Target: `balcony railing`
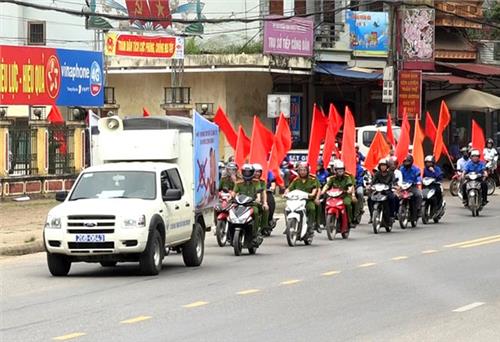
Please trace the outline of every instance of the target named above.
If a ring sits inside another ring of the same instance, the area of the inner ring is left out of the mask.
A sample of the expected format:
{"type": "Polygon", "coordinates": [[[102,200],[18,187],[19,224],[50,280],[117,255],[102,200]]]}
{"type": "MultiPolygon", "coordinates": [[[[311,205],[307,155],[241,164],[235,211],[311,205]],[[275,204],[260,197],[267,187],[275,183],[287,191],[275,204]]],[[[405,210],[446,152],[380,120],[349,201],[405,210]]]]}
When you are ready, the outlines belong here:
{"type": "Polygon", "coordinates": [[[335,48],[335,44],[339,41],[340,37],[340,32],[342,32],[344,27],[344,23],[322,23],[316,28],[315,37],[315,49],[331,49],[335,48]]]}
{"type": "Polygon", "coordinates": [[[183,105],[191,103],[190,92],[190,87],[164,87],[164,105],[183,105]]]}
{"type": "Polygon", "coordinates": [[[36,130],[29,127],[14,127],[9,128],[9,147],[10,147],[8,155],[8,171],[9,175],[13,175],[20,176],[37,174],[38,171],[37,166],[37,141],[36,130]]]}

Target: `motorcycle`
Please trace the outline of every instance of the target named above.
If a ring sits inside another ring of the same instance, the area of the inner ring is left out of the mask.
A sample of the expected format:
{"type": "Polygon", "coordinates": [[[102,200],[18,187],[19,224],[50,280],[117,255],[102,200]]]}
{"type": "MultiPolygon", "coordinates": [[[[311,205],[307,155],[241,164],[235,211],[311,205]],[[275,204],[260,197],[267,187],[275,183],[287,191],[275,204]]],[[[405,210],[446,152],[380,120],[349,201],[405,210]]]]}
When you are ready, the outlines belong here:
{"type": "Polygon", "coordinates": [[[343,196],[344,192],[342,189],[334,188],[326,192],[327,197],[325,209],[326,213],[326,227],[327,235],[329,240],[333,240],[335,237],[335,235],[340,233],[343,239],[348,239],[350,231],[349,224],[348,213],[343,201],[343,196]]]}
{"type": "Polygon", "coordinates": [[[473,218],[474,217],[478,216],[483,207],[482,202],[481,179],[482,175],[472,172],[465,176],[465,183],[466,181],[465,189],[467,193],[467,200],[468,198],[467,207],[471,210],[473,218]]]}
{"type": "Polygon", "coordinates": [[[303,241],[305,245],[310,245],[313,239],[313,235],[308,228],[306,208],[307,199],[309,198],[309,194],[300,190],[294,190],[284,196],[287,198],[285,211],[286,231],[287,242],[290,247],[295,247],[297,240],[303,241]]]}
{"type": "Polygon", "coordinates": [[[256,254],[257,249],[263,241],[262,237],[259,237],[257,243],[254,243],[253,238],[254,211],[252,207],[254,201],[251,197],[244,195],[237,195],[234,200],[234,202],[229,211],[229,216],[228,220],[229,224],[229,235],[232,236],[232,243],[235,256],[241,256],[243,248],[247,248],[250,255],[256,254]]]}
{"type": "Polygon", "coordinates": [[[223,248],[227,243],[229,239],[230,242],[230,237],[228,237],[228,221],[229,211],[231,207],[231,193],[224,191],[220,191],[218,195],[219,200],[214,209],[216,217],[216,226],[215,233],[218,245],[223,248]]]}
{"type": "Polygon", "coordinates": [[[391,232],[392,230],[393,221],[391,217],[388,194],[391,189],[389,185],[385,184],[374,184],[372,188],[372,192],[370,198],[373,203],[372,221],[373,233],[378,234],[381,228],[385,228],[386,232],[391,232]]]}
{"type": "Polygon", "coordinates": [[[462,181],[462,173],[459,171],[455,171],[454,175],[452,177],[450,184],[450,191],[451,195],[455,197],[457,196],[461,196],[460,193],[460,188],[462,181]]]}
{"type": "Polygon", "coordinates": [[[413,184],[404,182],[401,186],[401,190],[399,194],[400,202],[399,210],[398,215],[398,219],[401,229],[407,229],[409,222],[412,227],[416,227],[417,223],[417,216],[415,212],[417,208],[413,208],[413,194],[411,191],[413,184]]]}
{"type": "Polygon", "coordinates": [[[436,223],[441,219],[445,212],[446,203],[443,197],[442,203],[437,203],[436,192],[435,186],[441,187],[441,184],[437,183],[435,178],[425,177],[422,181],[423,186],[422,193],[422,211],[421,215],[423,224],[428,224],[431,219],[436,223]]]}
{"type": "Polygon", "coordinates": [[[486,164],[486,169],[488,176],[485,181],[486,181],[489,196],[493,195],[496,189],[497,183],[496,165],[494,165],[492,161],[488,161],[486,164]]]}

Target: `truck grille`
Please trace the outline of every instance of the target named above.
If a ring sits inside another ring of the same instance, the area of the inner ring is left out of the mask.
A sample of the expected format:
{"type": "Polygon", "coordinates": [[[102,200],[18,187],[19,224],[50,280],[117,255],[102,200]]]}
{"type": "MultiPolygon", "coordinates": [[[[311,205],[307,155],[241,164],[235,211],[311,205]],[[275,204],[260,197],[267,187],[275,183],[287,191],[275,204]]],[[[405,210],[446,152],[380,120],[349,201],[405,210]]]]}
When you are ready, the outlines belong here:
{"type": "Polygon", "coordinates": [[[71,249],[113,249],[114,247],[114,242],[68,242],[68,247],[71,249]]]}
{"type": "Polygon", "coordinates": [[[67,225],[69,228],[80,228],[75,230],[71,229],[67,231],[71,233],[76,233],[78,229],[78,233],[94,233],[102,232],[105,230],[109,230],[105,233],[113,233],[113,229],[103,229],[104,227],[108,228],[115,227],[115,221],[116,217],[113,215],[69,215],[67,218],[67,225]]]}
{"type": "Polygon", "coordinates": [[[68,229],[67,232],[71,234],[87,234],[91,233],[96,234],[110,234],[114,233],[114,229],[68,229]]]}

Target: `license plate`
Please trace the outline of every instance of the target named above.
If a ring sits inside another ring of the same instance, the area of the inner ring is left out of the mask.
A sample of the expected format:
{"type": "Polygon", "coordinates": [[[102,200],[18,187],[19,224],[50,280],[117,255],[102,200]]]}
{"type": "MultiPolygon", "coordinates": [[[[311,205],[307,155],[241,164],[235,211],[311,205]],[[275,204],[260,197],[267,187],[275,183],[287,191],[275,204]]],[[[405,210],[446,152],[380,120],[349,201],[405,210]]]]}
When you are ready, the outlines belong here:
{"type": "Polygon", "coordinates": [[[77,234],[76,237],[76,242],[104,242],[105,240],[105,235],[103,234],[77,234]]]}

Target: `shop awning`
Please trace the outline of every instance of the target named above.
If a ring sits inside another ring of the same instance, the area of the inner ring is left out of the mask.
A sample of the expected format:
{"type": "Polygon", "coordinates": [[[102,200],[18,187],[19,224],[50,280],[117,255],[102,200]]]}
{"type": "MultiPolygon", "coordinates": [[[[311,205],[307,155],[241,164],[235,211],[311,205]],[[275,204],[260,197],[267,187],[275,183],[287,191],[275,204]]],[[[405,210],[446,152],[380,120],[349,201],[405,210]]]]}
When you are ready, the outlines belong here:
{"type": "Polygon", "coordinates": [[[338,77],[365,80],[378,80],[383,78],[383,75],[380,70],[369,69],[361,68],[352,68],[344,64],[322,62],[324,63],[318,63],[315,65],[314,72],[338,77]]]}
{"type": "Polygon", "coordinates": [[[451,85],[468,85],[483,84],[483,82],[481,81],[467,78],[448,74],[425,74],[424,72],[423,77],[423,81],[438,82],[447,82],[451,85]]]}
{"type": "Polygon", "coordinates": [[[483,64],[469,63],[454,63],[436,62],[436,64],[447,68],[458,70],[464,72],[486,76],[500,76],[500,68],[499,66],[483,64]]]}

